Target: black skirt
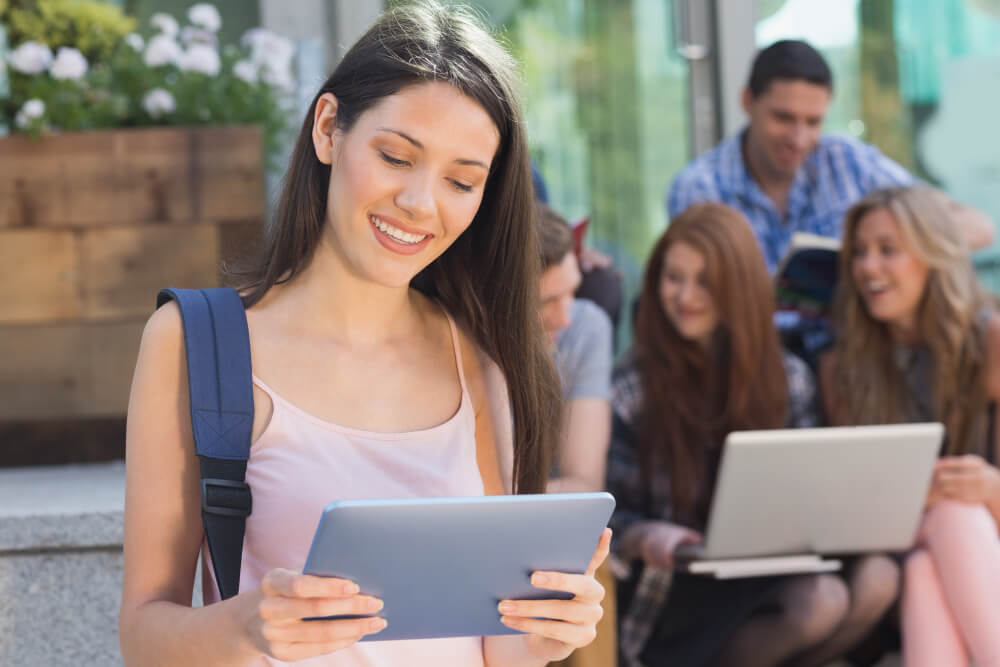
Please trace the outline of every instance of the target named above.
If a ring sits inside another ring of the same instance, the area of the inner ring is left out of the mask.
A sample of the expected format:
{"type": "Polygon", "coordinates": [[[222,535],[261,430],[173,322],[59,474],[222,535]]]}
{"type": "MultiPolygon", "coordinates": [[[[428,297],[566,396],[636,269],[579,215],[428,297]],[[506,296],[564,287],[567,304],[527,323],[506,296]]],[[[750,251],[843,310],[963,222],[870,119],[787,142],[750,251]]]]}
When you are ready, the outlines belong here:
{"type": "Polygon", "coordinates": [[[652,634],[640,654],[640,659],[646,667],[700,667],[709,665],[732,635],[754,614],[779,611],[775,598],[775,590],[788,576],[775,576],[720,580],[716,578],[676,573],[673,578],[668,597],[661,610],[652,634]]]}

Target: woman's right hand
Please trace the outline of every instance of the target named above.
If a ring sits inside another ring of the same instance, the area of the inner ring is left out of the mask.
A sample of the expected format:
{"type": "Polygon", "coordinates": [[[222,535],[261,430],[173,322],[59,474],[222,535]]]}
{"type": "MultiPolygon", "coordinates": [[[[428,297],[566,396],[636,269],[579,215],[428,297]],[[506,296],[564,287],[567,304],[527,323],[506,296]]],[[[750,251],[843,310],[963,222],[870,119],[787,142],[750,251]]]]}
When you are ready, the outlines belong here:
{"type": "Polygon", "coordinates": [[[688,543],[695,544],[702,542],[702,534],[680,525],[659,521],[648,526],[640,544],[639,553],[644,563],[648,566],[660,568],[673,568],[675,563],[674,553],[678,546],[688,543]]]}
{"type": "Polygon", "coordinates": [[[258,590],[250,594],[254,600],[244,621],[247,636],[255,648],[264,654],[276,659],[290,662],[333,652],[353,645],[365,635],[381,631],[387,625],[384,619],[376,617],[349,619],[304,621],[304,618],[340,615],[372,615],[383,607],[382,601],[374,597],[359,594],[358,585],[345,579],[305,575],[288,569],[275,569],[265,575],[258,590]]]}

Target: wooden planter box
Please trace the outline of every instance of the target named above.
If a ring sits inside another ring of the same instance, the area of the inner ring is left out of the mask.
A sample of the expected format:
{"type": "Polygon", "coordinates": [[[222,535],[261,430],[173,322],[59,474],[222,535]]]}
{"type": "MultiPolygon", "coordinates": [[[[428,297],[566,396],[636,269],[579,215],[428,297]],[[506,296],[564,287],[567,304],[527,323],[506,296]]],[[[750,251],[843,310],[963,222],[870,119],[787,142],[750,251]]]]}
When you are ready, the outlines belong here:
{"type": "Polygon", "coordinates": [[[218,284],[220,261],[240,248],[261,229],[267,211],[260,130],[255,127],[157,128],[75,133],[46,137],[39,141],[17,136],[0,139],[0,424],[122,417],[126,412],[129,388],[143,325],[152,312],[157,289],[163,286],[204,287],[218,284]]]}

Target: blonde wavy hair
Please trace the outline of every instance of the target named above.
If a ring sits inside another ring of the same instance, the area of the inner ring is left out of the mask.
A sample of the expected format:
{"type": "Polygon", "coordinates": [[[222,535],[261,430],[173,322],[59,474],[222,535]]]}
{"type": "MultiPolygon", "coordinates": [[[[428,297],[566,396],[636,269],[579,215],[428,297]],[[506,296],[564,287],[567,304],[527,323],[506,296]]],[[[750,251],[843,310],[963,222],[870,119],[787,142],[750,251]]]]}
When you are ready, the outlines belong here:
{"type": "Polygon", "coordinates": [[[944,193],[925,185],[885,189],[871,194],[851,208],[845,217],[843,242],[839,259],[839,278],[833,316],[838,334],[835,349],[834,388],[850,424],[894,423],[904,421],[911,398],[896,360],[888,325],[872,318],[853,280],[852,266],[858,228],[865,215],[880,208],[889,211],[898,223],[906,248],[928,267],[927,279],[915,318],[923,343],[929,348],[933,362],[932,399],[935,419],[944,423],[948,435],[947,454],[980,453],[985,439],[985,368],[984,309],[993,309],[993,302],[975,274],[968,245],[950,210],[952,202],[944,193]]]}

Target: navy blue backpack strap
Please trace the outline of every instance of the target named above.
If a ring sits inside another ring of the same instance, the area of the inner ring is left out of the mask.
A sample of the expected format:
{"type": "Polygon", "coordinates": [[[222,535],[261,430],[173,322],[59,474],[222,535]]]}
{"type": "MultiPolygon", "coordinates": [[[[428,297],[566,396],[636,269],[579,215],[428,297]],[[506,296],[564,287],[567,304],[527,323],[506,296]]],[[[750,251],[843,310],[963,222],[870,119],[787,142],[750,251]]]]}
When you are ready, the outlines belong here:
{"type": "Polygon", "coordinates": [[[189,386],[191,422],[201,473],[201,504],[203,525],[221,598],[226,599],[238,593],[246,518],[252,510],[251,490],[244,480],[251,442],[253,417],[252,375],[249,336],[244,306],[237,292],[229,287],[197,290],[167,288],[159,292],[157,299],[157,308],[173,299],[178,305],[182,314],[189,386]]]}

